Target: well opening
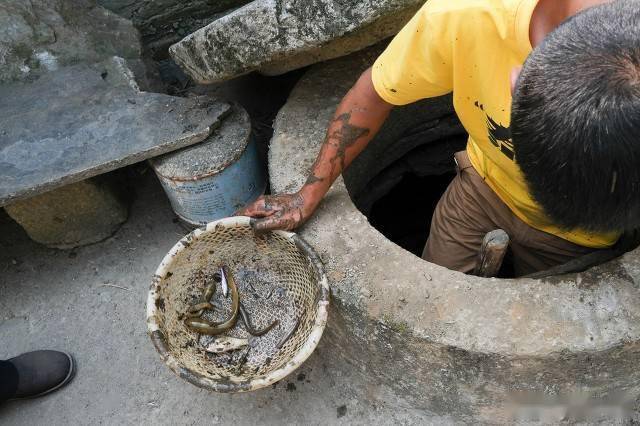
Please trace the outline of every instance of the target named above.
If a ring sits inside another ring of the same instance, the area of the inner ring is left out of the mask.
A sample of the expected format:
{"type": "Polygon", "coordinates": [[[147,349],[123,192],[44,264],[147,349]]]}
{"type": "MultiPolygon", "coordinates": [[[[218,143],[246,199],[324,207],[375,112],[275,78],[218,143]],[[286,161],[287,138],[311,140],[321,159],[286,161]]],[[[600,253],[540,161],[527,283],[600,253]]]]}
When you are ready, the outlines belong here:
{"type": "Polygon", "coordinates": [[[368,218],[371,225],[396,244],[418,256],[422,256],[422,251],[429,234],[432,215],[437,203],[455,175],[453,160],[447,162],[446,167],[428,167],[432,163],[428,161],[420,167],[412,167],[413,160],[421,158],[420,151],[424,152],[425,161],[429,152],[444,150],[448,151],[448,147],[425,145],[411,151],[375,176],[371,180],[359,194],[354,194],[353,199],[356,205],[368,218]]]}
{"type": "MultiPolygon", "coordinates": [[[[438,202],[455,175],[454,153],[465,149],[468,136],[458,119],[451,104],[451,98],[447,96],[395,109],[380,133],[344,173],[344,180],[350,196],[355,205],[368,219],[371,225],[394,243],[421,258],[429,233],[432,215],[438,202]]],[[[614,259],[638,246],[640,239],[637,235],[630,235],[616,247],[577,259],[567,264],[542,272],[540,277],[571,272],[579,272],[614,259]]],[[[514,274],[510,252],[508,252],[499,275],[500,278],[513,278],[514,274]]]]}
{"type": "Polygon", "coordinates": [[[371,225],[396,244],[418,256],[421,255],[428,236],[432,214],[438,201],[455,175],[454,153],[465,149],[468,136],[455,114],[450,97],[442,97],[395,109],[378,135],[367,148],[344,173],[345,184],[355,205],[369,220],[371,225]]]}

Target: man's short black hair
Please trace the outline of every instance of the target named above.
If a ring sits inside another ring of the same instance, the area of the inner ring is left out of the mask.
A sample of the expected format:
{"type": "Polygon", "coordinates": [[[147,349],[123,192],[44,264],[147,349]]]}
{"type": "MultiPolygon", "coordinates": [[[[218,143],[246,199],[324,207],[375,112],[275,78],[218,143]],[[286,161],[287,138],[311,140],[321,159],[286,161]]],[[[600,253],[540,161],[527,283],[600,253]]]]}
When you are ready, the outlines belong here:
{"type": "Polygon", "coordinates": [[[547,36],[528,58],[517,82],[513,100],[511,128],[516,157],[533,197],[557,224],[567,229],[580,228],[593,231],[625,230],[640,227],[640,0],[618,0],[612,3],[593,7],[572,17],[547,36]]]}

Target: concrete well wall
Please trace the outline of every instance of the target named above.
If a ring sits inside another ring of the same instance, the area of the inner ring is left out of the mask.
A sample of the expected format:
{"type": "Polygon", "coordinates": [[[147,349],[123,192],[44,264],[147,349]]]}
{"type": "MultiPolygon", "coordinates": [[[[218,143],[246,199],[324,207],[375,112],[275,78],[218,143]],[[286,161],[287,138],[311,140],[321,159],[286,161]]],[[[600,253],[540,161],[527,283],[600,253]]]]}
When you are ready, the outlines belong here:
{"type": "MultiPolygon", "coordinates": [[[[424,261],[392,243],[372,227],[350,198],[344,179],[339,178],[314,216],[299,232],[317,251],[323,260],[333,293],[333,302],[325,337],[333,349],[331,356],[344,358],[371,380],[386,383],[418,407],[472,422],[496,423],[512,419],[508,403],[514,397],[521,394],[564,398],[580,391],[599,399],[617,392],[625,392],[632,401],[640,394],[640,373],[636,367],[640,358],[640,250],[633,251],[616,260],[582,273],[540,280],[524,279],[502,280],[467,276],[424,261]]],[[[269,158],[272,189],[277,193],[295,191],[301,186],[323,140],[326,128],[338,103],[363,70],[373,62],[378,51],[370,50],[352,56],[316,66],[300,81],[277,118],[269,158]]],[[[364,154],[346,179],[355,187],[367,180],[363,171],[370,167],[378,167],[385,146],[391,146],[394,132],[385,130],[370,152],[364,154]]],[[[425,120],[439,120],[445,99],[423,104],[418,110],[425,120]]],[[[412,111],[410,107],[396,112],[396,118],[412,111]]],[[[387,129],[393,128],[398,122],[393,118],[387,129]]]]}

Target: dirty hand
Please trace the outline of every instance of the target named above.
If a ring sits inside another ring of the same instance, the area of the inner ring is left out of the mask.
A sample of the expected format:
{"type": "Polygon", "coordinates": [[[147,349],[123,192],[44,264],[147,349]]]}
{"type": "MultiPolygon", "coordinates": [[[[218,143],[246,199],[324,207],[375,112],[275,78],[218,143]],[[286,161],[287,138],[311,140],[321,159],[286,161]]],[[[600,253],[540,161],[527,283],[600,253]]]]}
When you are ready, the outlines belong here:
{"type": "Polygon", "coordinates": [[[251,225],[255,231],[262,232],[273,230],[283,230],[290,231],[302,225],[312,214],[316,207],[317,203],[306,200],[304,196],[300,193],[259,197],[255,202],[236,212],[236,215],[243,216],[248,216],[253,218],[251,225]]]}

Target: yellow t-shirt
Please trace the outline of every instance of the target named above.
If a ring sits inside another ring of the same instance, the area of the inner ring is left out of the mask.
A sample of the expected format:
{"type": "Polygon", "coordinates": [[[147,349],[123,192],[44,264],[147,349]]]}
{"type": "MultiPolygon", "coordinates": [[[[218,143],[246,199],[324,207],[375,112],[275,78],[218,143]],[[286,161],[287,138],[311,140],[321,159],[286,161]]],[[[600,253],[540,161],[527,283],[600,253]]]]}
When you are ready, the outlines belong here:
{"type": "Polygon", "coordinates": [[[467,149],[472,165],[515,215],[534,228],[555,235],[579,245],[596,248],[610,247],[618,240],[619,233],[595,234],[579,230],[564,230],[555,225],[532,198],[516,161],[509,128],[511,107],[510,74],[513,67],[523,64],[532,49],[529,37],[530,20],[538,0],[429,0],[395,38],[373,66],[372,76],[375,89],[384,100],[395,105],[404,105],[421,99],[438,96],[453,92],[455,111],[469,134],[467,149]]]}

